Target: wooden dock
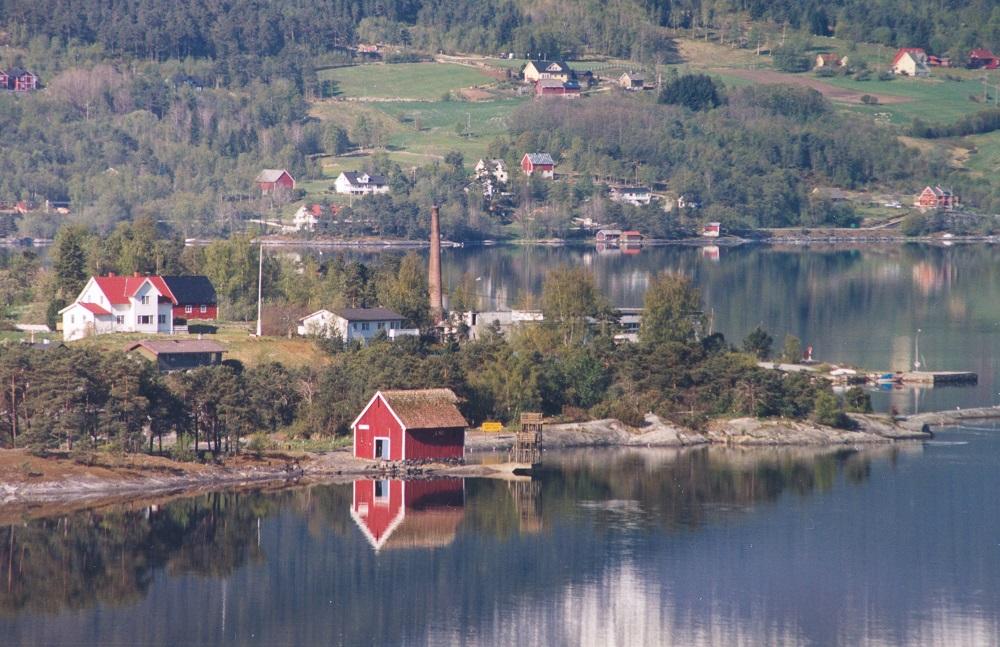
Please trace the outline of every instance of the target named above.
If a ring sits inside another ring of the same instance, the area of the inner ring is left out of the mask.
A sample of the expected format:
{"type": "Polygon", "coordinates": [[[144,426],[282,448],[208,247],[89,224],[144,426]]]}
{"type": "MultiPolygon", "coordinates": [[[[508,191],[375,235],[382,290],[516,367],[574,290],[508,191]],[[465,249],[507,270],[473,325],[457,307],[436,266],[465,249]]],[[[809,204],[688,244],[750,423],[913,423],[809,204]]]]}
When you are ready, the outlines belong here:
{"type": "Polygon", "coordinates": [[[960,384],[974,384],[978,382],[978,376],[975,372],[955,371],[913,371],[902,373],[900,377],[902,383],[933,385],[960,384]]]}

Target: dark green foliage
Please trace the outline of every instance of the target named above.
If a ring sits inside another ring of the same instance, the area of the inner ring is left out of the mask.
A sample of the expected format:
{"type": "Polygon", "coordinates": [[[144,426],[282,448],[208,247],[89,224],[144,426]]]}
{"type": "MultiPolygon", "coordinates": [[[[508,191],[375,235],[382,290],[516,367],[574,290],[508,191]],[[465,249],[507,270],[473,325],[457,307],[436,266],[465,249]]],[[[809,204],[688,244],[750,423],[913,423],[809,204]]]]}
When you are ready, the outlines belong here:
{"type": "Polygon", "coordinates": [[[764,330],[760,326],[751,331],[743,341],[743,351],[753,355],[761,360],[767,360],[771,355],[773,342],[773,338],[764,330]]]}
{"type": "Polygon", "coordinates": [[[826,390],[822,390],[816,393],[813,414],[813,419],[820,424],[843,429],[851,429],[854,425],[852,420],[848,417],[844,411],[843,405],[834,394],[826,390]]]}
{"type": "Polygon", "coordinates": [[[848,411],[859,413],[872,413],[872,406],[870,394],[857,385],[848,389],[845,395],[845,404],[848,411]]]}
{"type": "Polygon", "coordinates": [[[91,238],[90,232],[85,228],[77,226],[62,227],[54,242],[53,257],[52,263],[56,278],[57,296],[65,300],[74,300],[86,283],[88,276],[87,247],[91,238]]]}
{"type": "Polygon", "coordinates": [[[812,66],[812,58],[805,52],[801,49],[790,46],[786,46],[775,51],[773,58],[775,67],[782,71],[795,73],[808,71],[812,66]]]}
{"type": "Polygon", "coordinates": [[[919,119],[915,119],[911,126],[909,134],[914,137],[929,138],[960,137],[975,134],[989,133],[1000,129],[1000,108],[987,109],[971,115],[965,116],[950,124],[930,125],[919,119]]]}
{"type": "Polygon", "coordinates": [[[717,107],[722,102],[720,85],[708,75],[702,74],[686,74],[666,83],[660,93],[659,103],[684,106],[693,111],[700,111],[707,110],[717,107]]]}

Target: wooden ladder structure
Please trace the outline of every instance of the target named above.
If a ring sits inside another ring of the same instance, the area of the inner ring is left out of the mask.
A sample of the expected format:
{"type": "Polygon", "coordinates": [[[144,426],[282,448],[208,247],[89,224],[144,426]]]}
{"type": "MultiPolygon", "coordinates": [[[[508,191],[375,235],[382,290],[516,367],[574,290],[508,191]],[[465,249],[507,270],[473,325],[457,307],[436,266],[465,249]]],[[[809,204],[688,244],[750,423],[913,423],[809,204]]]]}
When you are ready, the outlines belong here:
{"type": "Polygon", "coordinates": [[[543,415],[539,413],[522,413],[520,419],[520,429],[516,432],[515,443],[510,452],[508,460],[512,463],[534,466],[541,462],[543,426],[543,415]]]}

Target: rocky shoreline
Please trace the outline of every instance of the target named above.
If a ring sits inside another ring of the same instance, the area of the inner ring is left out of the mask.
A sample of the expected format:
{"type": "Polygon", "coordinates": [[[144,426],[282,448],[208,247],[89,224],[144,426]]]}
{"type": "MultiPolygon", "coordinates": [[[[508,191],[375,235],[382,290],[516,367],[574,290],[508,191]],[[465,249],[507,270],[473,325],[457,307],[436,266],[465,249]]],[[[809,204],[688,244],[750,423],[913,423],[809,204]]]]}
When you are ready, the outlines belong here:
{"type": "MultiPolygon", "coordinates": [[[[416,466],[386,465],[354,458],[348,448],[320,454],[275,455],[257,459],[247,457],[222,465],[178,463],[162,458],[127,459],[120,463],[84,466],[67,458],[37,458],[16,450],[7,450],[8,467],[0,476],[0,509],[29,505],[65,504],[94,505],[104,501],[126,501],[143,497],[191,494],[223,488],[276,486],[304,482],[345,482],[361,477],[424,478],[434,476],[471,477],[507,477],[510,472],[475,461],[476,453],[504,451],[513,445],[514,434],[469,431],[466,438],[466,449],[472,459],[465,465],[432,464],[416,466]]],[[[648,414],[645,427],[634,428],[612,419],[548,425],[544,433],[546,450],[577,448],[682,448],[713,445],[735,447],[816,447],[846,445],[872,445],[932,439],[931,427],[953,425],[968,421],[1000,418],[1000,406],[974,409],[927,413],[893,420],[890,416],[851,414],[856,430],[835,429],[803,420],[739,418],[713,421],[703,430],[690,430],[648,414]]]]}
{"type": "MultiPolygon", "coordinates": [[[[905,440],[925,440],[934,436],[923,422],[906,426],[888,416],[849,414],[858,427],[853,430],[842,430],[809,422],[784,419],[766,419],[740,418],[712,421],[704,431],[695,431],[663,421],[653,414],[647,414],[645,427],[633,428],[613,419],[551,425],[545,427],[544,445],[548,449],[583,447],[680,447],[713,444],[753,446],[804,446],[883,443],[905,440]]],[[[507,449],[513,445],[514,434],[471,432],[466,435],[466,449],[472,451],[494,451],[507,449]]],[[[940,421],[929,424],[945,424],[940,421]]]]}

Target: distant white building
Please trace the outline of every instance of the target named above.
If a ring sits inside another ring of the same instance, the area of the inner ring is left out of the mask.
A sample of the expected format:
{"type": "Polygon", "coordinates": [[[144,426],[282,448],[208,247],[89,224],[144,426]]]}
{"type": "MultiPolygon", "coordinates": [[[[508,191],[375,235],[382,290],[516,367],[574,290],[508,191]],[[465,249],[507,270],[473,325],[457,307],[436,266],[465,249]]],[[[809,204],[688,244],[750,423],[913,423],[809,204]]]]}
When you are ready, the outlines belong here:
{"type": "Polygon", "coordinates": [[[382,175],[374,174],[361,173],[353,171],[345,171],[340,174],[335,181],[335,191],[340,194],[357,195],[383,194],[389,192],[389,186],[386,177],[382,175]]]}
{"type": "Polygon", "coordinates": [[[633,187],[623,186],[621,187],[611,187],[610,199],[616,202],[630,204],[634,206],[650,205],[652,194],[650,189],[646,187],[633,187]]]}
{"type": "Polygon", "coordinates": [[[405,317],[385,308],[343,308],[334,310],[321,309],[299,320],[297,329],[298,335],[322,336],[327,337],[338,336],[346,342],[359,339],[366,342],[384,331],[391,340],[402,336],[419,335],[419,330],[414,328],[404,328],[405,317]]]}
{"type": "Polygon", "coordinates": [[[509,174],[504,160],[500,159],[489,159],[491,160],[480,159],[474,168],[477,179],[483,179],[487,177],[491,177],[501,184],[507,184],[509,181],[509,174]]]}
{"type": "Polygon", "coordinates": [[[491,160],[480,159],[474,169],[476,180],[482,188],[484,197],[488,199],[493,197],[494,194],[503,192],[509,180],[509,175],[506,165],[502,159],[489,159],[491,160]]]}
{"type": "Polygon", "coordinates": [[[300,207],[293,216],[293,224],[296,231],[314,231],[317,224],[325,218],[330,222],[336,216],[339,210],[336,205],[325,206],[320,204],[307,204],[300,207]]]}

